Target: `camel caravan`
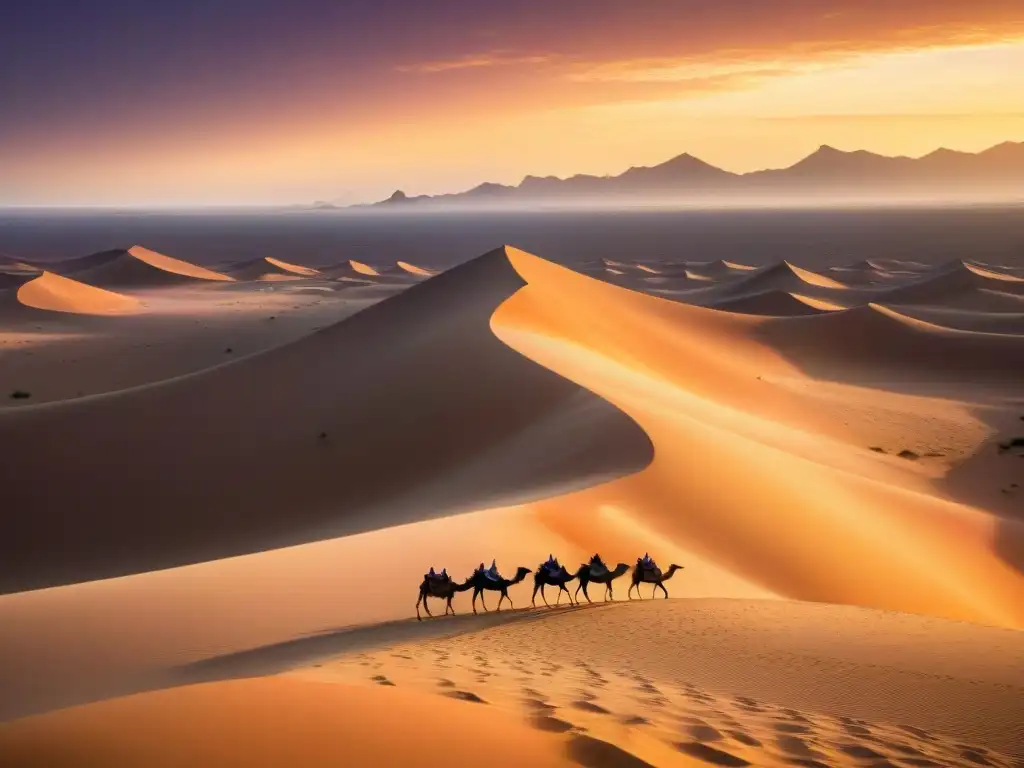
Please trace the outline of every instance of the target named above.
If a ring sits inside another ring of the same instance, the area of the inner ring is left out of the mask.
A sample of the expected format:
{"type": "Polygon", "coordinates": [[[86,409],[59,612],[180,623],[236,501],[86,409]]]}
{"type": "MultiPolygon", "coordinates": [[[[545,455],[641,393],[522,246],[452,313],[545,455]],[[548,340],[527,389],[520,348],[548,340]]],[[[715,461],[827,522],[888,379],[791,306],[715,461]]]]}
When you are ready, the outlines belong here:
{"type": "MultiPolygon", "coordinates": [[[[421,619],[420,604],[429,617],[434,615],[429,610],[427,598],[445,599],[445,615],[456,614],[451,604],[455,594],[472,589],[472,613],[477,614],[476,604],[478,597],[484,610],[488,610],[484,600],[484,591],[499,592],[498,612],[505,600],[514,608],[508,593],[510,587],[523,581],[532,572],[534,584],[531,605],[536,608],[536,598],[539,591],[545,606],[550,607],[544,592],[546,586],[556,587],[558,591],[555,605],[559,604],[561,593],[565,592],[571,605],[578,605],[580,589],[588,603],[592,603],[587,589],[591,583],[602,584],[605,588],[604,601],[614,600],[613,581],[630,571],[630,565],[620,562],[611,570],[602,560],[599,554],[595,554],[574,573],[569,571],[552,555],[535,570],[520,566],[512,579],[502,577],[494,560],[489,568],[482,562],[464,582],[459,583],[452,579],[445,569],[437,573],[433,567],[425,574],[420,586],[416,607],[417,618],[421,619]],[[575,579],[579,582],[574,593],[570,594],[567,584],[575,579]]],[[[656,596],[659,588],[668,599],[668,591],[664,585],[682,566],[672,564],[664,573],[647,553],[632,568],[631,585],[626,595],[631,600],[635,588],[641,600],[639,584],[653,584],[652,597],[656,596]]]]}

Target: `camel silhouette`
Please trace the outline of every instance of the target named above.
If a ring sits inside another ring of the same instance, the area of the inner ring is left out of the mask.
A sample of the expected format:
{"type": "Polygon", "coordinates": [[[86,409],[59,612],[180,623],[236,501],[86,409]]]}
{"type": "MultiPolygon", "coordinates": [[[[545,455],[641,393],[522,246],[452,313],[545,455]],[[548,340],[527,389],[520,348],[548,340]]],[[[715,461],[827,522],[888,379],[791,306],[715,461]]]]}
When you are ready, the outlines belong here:
{"type": "Polygon", "coordinates": [[[632,589],[637,588],[638,598],[642,599],[639,588],[639,583],[650,583],[654,585],[652,592],[652,599],[655,595],[658,588],[662,590],[667,600],[668,594],[667,590],[664,586],[664,582],[670,579],[676,571],[684,568],[673,563],[663,575],[661,568],[647,569],[643,569],[639,566],[634,566],[632,576],[632,583],[628,591],[627,596],[631,599],[632,589]]]}
{"type": "Polygon", "coordinates": [[[476,603],[478,595],[485,611],[487,611],[483,596],[483,590],[499,591],[501,594],[497,608],[500,612],[501,603],[507,599],[512,606],[512,601],[507,592],[508,588],[524,580],[527,574],[532,572],[530,568],[519,567],[514,578],[510,580],[504,578],[492,579],[485,575],[484,571],[476,570],[465,583],[473,588],[472,605],[474,614],[477,614],[476,603]]]}
{"type": "Polygon", "coordinates": [[[626,573],[629,569],[629,564],[619,562],[613,570],[603,569],[595,572],[590,564],[586,563],[582,565],[575,576],[580,580],[575,594],[577,598],[581,588],[588,603],[592,602],[589,597],[587,586],[590,582],[604,584],[606,588],[605,601],[609,599],[614,600],[612,582],[626,573]]]}
{"type": "Polygon", "coordinates": [[[451,604],[453,598],[456,593],[466,591],[472,587],[471,579],[459,584],[449,577],[445,578],[438,577],[432,578],[423,578],[419,590],[419,595],[416,605],[417,620],[421,620],[420,609],[421,602],[428,616],[432,616],[427,603],[428,597],[446,600],[445,616],[450,611],[454,616],[455,612],[451,604]]]}
{"type": "Polygon", "coordinates": [[[545,606],[550,607],[546,600],[544,592],[545,586],[557,586],[559,590],[555,605],[559,603],[561,594],[564,590],[569,598],[571,606],[573,602],[573,598],[566,587],[566,583],[576,578],[576,574],[569,573],[564,566],[560,566],[559,570],[553,574],[541,565],[534,573],[534,588],[530,603],[536,608],[535,599],[539,589],[545,606]]]}

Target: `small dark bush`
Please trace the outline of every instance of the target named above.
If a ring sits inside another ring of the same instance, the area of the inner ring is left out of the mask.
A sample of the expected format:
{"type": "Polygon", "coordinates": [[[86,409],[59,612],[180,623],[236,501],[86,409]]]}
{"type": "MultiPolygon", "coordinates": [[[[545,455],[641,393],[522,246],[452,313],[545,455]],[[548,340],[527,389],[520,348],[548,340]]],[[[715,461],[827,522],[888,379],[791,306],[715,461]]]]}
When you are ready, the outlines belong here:
{"type": "Polygon", "coordinates": [[[31,393],[23,390],[15,390],[9,395],[13,399],[26,399],[31,397],[31,393]]]}

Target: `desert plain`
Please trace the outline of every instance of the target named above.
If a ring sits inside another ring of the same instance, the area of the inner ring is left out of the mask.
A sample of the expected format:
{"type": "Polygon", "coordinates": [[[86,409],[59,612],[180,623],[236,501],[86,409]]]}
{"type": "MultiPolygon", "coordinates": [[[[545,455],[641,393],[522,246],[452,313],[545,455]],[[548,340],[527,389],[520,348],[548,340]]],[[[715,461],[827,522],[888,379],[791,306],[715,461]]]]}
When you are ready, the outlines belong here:
{"type": "Polygon", "coordinates": [[[507,245],[443,272],[403,261],[345,259],[315,268],[276,255],[210,266],[135,245],[44,265],[6,258],[0,266],[0,450],[4,494],[0,531],[0,764],[15,766],[485,765],[490,766],[1022,766],[1024,750],[1024,267],[962,260],[934,264],[880,258],[816,270],[786,261],[757,267],[733,261],[594,259],[565,266],[507,245]],[[531,606],[534,571],[552,553],[572,571],[594,554],[631,568],[646,551],[663,567],[682,565],[655,600],[647,583],[627,599],[628,571],[606,601],[603,587],[531,606]],[[436,599],[417,621],[414,605],[425,570],[444,567],[460,582],[493,558],[506,578],[530,568],[499,613],[493,592],[475,615],[469,591],[455,596],[453,618],[436,599]]]}

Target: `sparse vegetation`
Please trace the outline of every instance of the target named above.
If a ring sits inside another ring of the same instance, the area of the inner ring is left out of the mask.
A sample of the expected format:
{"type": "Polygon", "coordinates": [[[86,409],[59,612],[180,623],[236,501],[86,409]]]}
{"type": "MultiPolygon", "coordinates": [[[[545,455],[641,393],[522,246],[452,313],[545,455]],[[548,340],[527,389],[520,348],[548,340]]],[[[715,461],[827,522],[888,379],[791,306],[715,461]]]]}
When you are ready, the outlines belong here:
{"type": "Polygon", "coordinates": [[[15,390],[9,395],[13,399],[27,399],[31,397],[31,393],[27,391],[18,389],[20,390],[15,390]]]}
{"type": "Polygon", "coordinates": [[[886,450],[882,447],[878,446],[871,446],[870,449],[873,452],[885,454],[886,450]]]}
{"type": "Polygon", "coordinates": [[[904,449],[899,452],[898,457],[909,460],[916,460],[920,458],[918,454],[910,449],[904,449]]]}

